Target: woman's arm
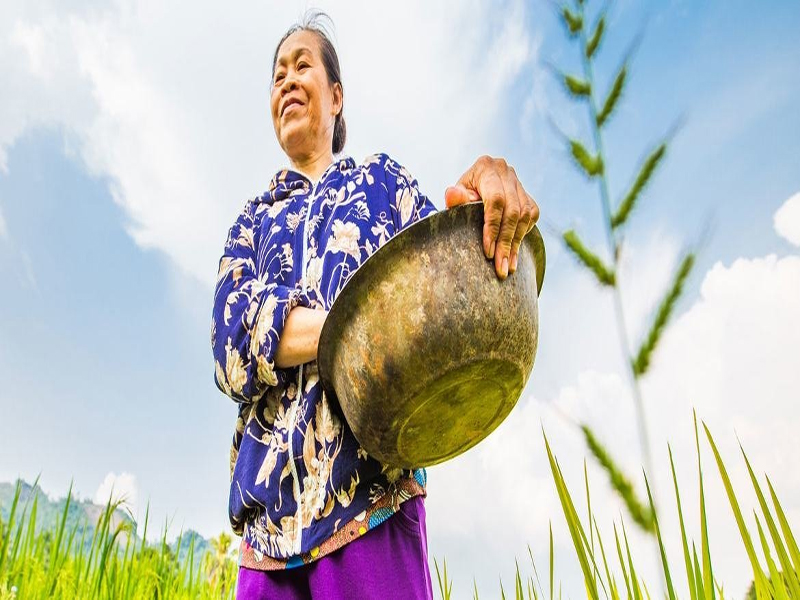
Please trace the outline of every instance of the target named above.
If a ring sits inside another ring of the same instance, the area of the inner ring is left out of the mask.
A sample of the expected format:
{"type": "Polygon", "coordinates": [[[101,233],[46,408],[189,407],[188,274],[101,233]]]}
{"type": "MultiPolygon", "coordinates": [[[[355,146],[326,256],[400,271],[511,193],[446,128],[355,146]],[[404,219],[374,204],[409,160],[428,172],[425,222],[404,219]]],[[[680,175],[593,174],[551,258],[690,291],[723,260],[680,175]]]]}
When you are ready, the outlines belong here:
{"type": "Polygon", "coordinates": [[[280,368],[288,368],[316,360],[320,334],[328,311],[311,309],[297,305],[289,312],[275,355],[275,365],[280,368]]]}
{"type": "Polygon", "coordinates": [[[256,270],[260,223],[253,202],[248,200],[233,226],[229,230],[223,254],[220,260],[214,298],[211,341],[215,364],[215,381],[218,388],[237,402],[248,403],[258,400],[269,386],[277,385],[286,375],[274,365],[275,355],[289,312],[299,303],[300,290],[274,283],[265,284],[257,275],[256,270]]]}

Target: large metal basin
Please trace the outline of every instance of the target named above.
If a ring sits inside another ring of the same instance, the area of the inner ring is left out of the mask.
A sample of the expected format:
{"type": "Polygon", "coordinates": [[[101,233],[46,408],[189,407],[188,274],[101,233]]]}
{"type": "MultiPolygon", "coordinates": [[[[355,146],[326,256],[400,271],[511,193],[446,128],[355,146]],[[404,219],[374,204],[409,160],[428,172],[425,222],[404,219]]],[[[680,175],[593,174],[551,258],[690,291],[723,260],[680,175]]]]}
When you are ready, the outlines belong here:
{"type": "Polygon", "coordinates": [[[437,464],[466,451],[492,432],[513,409],[531,373],[537,348],[538,330],[538,298],[546,265],[542,236],[536,227],[524,239],[519,254],[517,271],[503,282],[495,275],[494,262],[486,259],[482,249],[483,205],[478,202],[435,213],[396,235],[360,266],[336,298],[321,332],[318,361],[321,383],[329,398],[336,398],[357,440],[370,455],[391,466],[413,468],[437,464]]]}

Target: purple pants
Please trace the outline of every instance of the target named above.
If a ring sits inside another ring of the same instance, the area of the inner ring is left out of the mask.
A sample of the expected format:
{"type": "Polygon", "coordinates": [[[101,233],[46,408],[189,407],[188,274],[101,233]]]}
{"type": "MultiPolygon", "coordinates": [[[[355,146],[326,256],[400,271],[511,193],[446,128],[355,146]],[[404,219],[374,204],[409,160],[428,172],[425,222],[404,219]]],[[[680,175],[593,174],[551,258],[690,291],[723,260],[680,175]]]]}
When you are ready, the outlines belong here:
{"type": "Polygon", "coordinates": [[[389,600],[395,598],[432,600],[432,584],[428,563],[424,500],[420,495],[402,503],[397,513],[364,535],[330,554],[301,567],[276,571],[259,571],[240,567],[236,593],[237,600],[306,599],[332,600],[337,599],[389,600]]]}

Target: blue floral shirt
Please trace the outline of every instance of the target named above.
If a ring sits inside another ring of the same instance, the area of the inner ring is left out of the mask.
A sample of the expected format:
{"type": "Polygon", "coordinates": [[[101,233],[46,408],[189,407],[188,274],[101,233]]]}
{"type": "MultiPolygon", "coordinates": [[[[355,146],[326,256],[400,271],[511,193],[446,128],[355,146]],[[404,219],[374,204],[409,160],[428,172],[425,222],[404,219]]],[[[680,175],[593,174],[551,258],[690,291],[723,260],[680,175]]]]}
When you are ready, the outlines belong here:
{"type": "Polygon", "coordinates": [[[262,569],[290,567],[319,558],[394,514],[402,501],[425,492],[425,470],[391,469],[371,457],[360,447],[334,400],[329,402],[319,382],[316,361],[288,369],[276,368],[274,356],[289,312],[295,305],[327,310],[360,264],[399,231],[436,210],[406,169],[383,153],[369,157],[359,166],[350,156],[333,162],[314,185],[307,177],[291,169],[277,172],[265,193],[248,201],[229,232],[220,261],[214,299],[211,336],[217,387],[238,403],[238,415],[231,451],[230,521],[235,532],[243,536],[243,565],[262,569]]]}

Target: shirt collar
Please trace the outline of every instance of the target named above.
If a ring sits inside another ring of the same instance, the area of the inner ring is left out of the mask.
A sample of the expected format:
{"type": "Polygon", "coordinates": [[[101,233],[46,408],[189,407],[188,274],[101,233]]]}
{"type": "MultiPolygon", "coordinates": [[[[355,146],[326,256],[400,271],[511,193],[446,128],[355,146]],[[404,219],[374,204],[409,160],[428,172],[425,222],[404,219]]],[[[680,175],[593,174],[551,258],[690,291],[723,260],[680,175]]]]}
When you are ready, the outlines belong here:
{"type": "MultiPolygon", "coordinates": [[[[270,204],[284,199],[289,196],[291,192],[300,189],[309,190],[313,187],[310,179],[305,175],[291,168],[287,168],[277,172],[273,177],[266,192],[256,199],[256,203],[265,203],[270,204]]],[[[333,161],[320,177],[318,183],[322,182],[334,172],[345,172],[354,169],[356,165],[353,158],[348,156],[333,161]]]]}

